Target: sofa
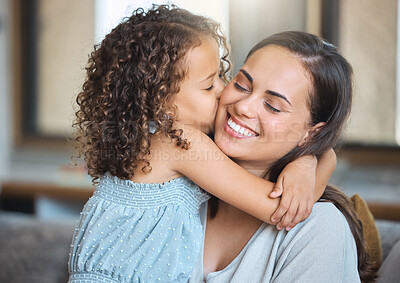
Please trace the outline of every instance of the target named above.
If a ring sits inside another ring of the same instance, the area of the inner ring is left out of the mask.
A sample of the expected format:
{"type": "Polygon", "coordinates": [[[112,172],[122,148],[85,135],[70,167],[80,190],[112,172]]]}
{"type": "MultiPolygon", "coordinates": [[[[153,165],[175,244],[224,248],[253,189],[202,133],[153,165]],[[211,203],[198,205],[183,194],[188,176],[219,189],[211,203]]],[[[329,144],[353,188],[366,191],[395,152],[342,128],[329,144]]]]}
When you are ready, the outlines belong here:
{"type": "MultiPolygon", "coordinates": [[[[17,283],[21,282],[38,283],[65,283],[68,279],[67,265],[69,248],[73,233],[76,223],[76,219],[66,219],[55,222],[45,221],[39,220],[28,214],[5,212],[0,211],[0,282],[9,283],[7,282],[17,283]]],[[[400,222],[378,220],[376,222],[380,235],[382,247],[382,256],[384,260],[397,242],[400,242],[400,222]]]]}

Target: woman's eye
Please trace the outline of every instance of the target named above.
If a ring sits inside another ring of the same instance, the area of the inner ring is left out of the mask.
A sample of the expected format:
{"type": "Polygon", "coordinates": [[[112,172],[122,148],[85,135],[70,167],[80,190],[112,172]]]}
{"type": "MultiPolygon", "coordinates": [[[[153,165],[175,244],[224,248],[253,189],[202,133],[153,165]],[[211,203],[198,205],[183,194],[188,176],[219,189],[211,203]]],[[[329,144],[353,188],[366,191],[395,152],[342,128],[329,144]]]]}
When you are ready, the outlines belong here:
{"type": "Polygon", "coordinates": [[[278,113],[281,112],[281,111],[275,108],[269,104],[270,103],[265,102],[265,105],[268,110],[274,112],[274,113],[278,113]]]}
{"type": "Polygon", "coordinates": [[[212,85],[204,90],[209,91],[213,89],[214,85],[212,85]]]}
{"type": "Polygon", "coordinates": [[[249,92],[247,89],[241,86],[236,82],[235,84],[234,82],[234,87],[238,90],[244,92],[249,92]]]}

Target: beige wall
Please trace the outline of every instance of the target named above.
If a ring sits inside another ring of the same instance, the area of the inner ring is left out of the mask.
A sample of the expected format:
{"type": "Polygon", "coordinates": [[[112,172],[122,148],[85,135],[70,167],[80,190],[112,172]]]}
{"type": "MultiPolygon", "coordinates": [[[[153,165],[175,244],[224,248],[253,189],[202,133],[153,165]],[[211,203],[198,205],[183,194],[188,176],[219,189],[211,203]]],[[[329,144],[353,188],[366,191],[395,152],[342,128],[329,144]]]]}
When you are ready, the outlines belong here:
{"type": "MultiPolygon", "coordinates": [[[[396,68],[397,0],[353,0],[340,2],[340,27],[339,47],[344,55],[353,64],[355,76],[355,95],[353,111],[345,137],[346,141],[373,144],[395,144],[396,68]]],[[[72,103],[84,80],[84,67],[87,61],[87,55],[91,52],[94,41],[95,28],[94,24],[96,3],[108,3],[115,6],[115,2],[108,0],[72,0],[68,1],[58,0],[40,0],[39,67],[39,95],[38,108],[40,130],[46,134],[71,134],[71,122],[73,118],[72,103]]],[[[243,62],[246,54],[255,43],[268,35],[284,30],[303,30],[319,33],[318,11],[316,7],[320,5],[320,0],[252,0],[190,1],[181,0],[169,1],[156,0],[157,3],[171,2],[197,13],[205,14],[212,17],[223,24],[226,34],[230,35],[235,74],[243,62]]],[[[125,3],[130,3],[130,10],[137,7],[139,2],[149,4],[150,0],[120,0],[125,3]]]]}
{"type": "Polygon", "coordinates": [[[94,0],[70,0],[66,1],[60,0],[39,0],[39,12],[38,65],[38,124],[41,132],[45,134],[60,135],[64,135],[72,132],[71,125],[73,117],[72,105],[75,96],[80,90],[85,77],[85,68],[88,58],[88,54],[92,51],[94,42],[94,0]]]}
{"type": "Polygon", "coordinates": [[[11,30],[10,19],[11,10],[9,0],[0,0],[0,20],[2,24],[0,27],[0,157],[0,180],[4,179],[7,173],[12,143],[12,124],[11,120],[12,114],[12,100],[10,95],[12,84],[10,83],[11,79],[10,69],[12,70],[10,43],[9,39],[12,32],[11,30]]]}
{"type": "Polygon", "coordinates": [[[287,30],[297,30],[306,31],[306,0],[265,0],[261,1],[255,0],[249,0],[245,1],[239,0],[231,0],[230,9],[230,31],[232,50],[234,65],[234,73],[236,74],[244,60],[248,52],[257,42],[270,35],[277,32],[287,30]]]}
{"type": "Polygon", "coordinates": [[[353,0],[340,2],[340,29],[339,46],[343,54],[353,66],[355,77],[355,97],[350,122],[346,136],[346,141],[374,144],[395,144],[395,138],[396,79],[397,0],[387,0],[383,1],[377,0],[353,0]]]}
{"type": "Polygon", "coordinates": [[[159,4],[171,2],[196,13],[208,15],[222,24],[228,34],[229,16],[229,0],[220,0],[216,2],[212,0],[196,1],[188,1],[178,0],[172,1],[126,0],[118,2],[110,0],[71,0],[67,1],[61,0],[39,0],[39,14],[40,22],[39,26],[38,91],[38,121],[39,129],[43,134],[56,135],[67,135],[72,133],[71,123],[74,117],[72,106],[85,78],[85,67],[87,63],[88,55],[92,50],[95,42],[95,22],[99,25],[96,31],[102,38],[96,39],[99,43],[105,35],[126,16],[139,7],[151,7],[151,3],[155,2],[159,4]],[[95,12],[99,13],[95,21],[95,12]]]}

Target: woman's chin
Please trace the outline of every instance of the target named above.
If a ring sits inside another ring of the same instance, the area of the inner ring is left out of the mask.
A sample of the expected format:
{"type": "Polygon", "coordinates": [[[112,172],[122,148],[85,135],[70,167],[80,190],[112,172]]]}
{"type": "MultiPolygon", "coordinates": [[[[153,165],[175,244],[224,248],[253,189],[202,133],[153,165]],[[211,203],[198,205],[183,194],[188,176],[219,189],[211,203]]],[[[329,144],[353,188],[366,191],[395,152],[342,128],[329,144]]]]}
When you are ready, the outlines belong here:
{"type": "Polygon", "coordinates": [[[233,157],[238,155],[238,153],[243,152],[246,150],[244,149],[240,150],[240,146],[233,141],[235,140],[231,137],[227,135],[215,134],[214,139],[214,140],[216,144],[221,150],[223,152],[228,156],[233,157]]]}

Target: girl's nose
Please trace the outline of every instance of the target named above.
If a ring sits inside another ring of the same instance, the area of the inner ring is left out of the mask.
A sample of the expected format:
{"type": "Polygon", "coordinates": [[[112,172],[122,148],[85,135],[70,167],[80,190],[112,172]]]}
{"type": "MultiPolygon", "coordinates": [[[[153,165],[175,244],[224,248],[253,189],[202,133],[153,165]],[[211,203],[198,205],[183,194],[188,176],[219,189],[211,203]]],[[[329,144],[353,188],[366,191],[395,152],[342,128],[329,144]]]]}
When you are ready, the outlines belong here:
{"type": "Polygon", "coordinates": [[[218,78],[218,80],[216,84],[216,95],[217,99],[219,99],[223,90],[224,90],[225,86],[220,78],[219,80],[218,78]]]}

